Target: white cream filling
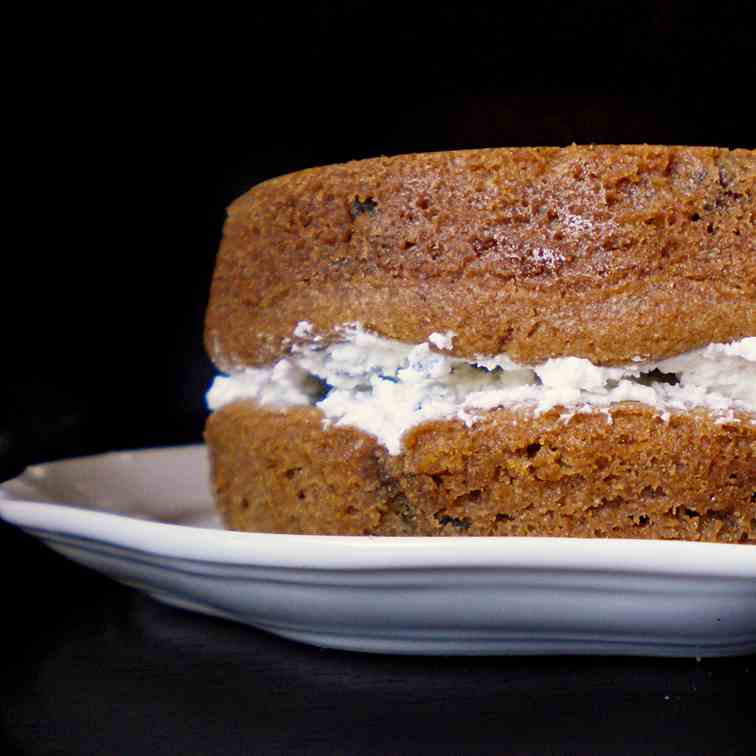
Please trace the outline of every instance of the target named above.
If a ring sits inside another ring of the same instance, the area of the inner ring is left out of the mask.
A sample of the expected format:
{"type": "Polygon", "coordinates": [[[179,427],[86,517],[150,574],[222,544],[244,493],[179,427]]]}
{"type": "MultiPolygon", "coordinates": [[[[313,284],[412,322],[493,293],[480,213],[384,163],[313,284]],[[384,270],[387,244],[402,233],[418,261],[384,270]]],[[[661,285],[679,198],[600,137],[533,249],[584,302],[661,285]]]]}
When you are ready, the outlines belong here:
{"type": "Polygon", "coordinates": [[[472,426],[483,411],[503,406],[528,405],[539,415],[561,405],[565,421],[577,413],[603,411],[611,423],[608,407],[619,402],[634,401],[656,408],[666,421],[670,411],[704,407],[718,414],[722,422],[732,420],[734,411],[756,412],[756,336],[727,344],[716,344],[658,362],[636,361],[621,367],[600,367],[581,357],[552,358],[537,366],[520,366],[504,355],[467,360],[433,351],[431,345],[444,350],[452,349],[454,333],[431,333],[426,344],[411,345],[375,336],[354,323],[343,326],[339,342],[325,345],[306,320],[296,326],[291,354],[270,367],[245,369],[227,376],[217,376],[206,397],[211,411],[238,400],[251,399],[268,406],[316,405],[323,411],[325,425],[352,426],[374,435],[392,455],[401,452],[401,436],[412,427],[427,420],[458,418],[472,426]],[[671,384],[655,371],[676,376],[677,383],[671,384]]]}

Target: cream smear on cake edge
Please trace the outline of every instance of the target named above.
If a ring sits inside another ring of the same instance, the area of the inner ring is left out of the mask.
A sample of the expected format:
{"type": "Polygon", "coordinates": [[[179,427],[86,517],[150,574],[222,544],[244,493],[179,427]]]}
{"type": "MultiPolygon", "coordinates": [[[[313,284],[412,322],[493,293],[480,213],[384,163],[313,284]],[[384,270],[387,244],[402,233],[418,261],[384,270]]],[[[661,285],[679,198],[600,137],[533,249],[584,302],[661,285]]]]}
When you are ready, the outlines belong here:
{"type": "Polygon", "coordinates": [[[213,411],[235,401],[251,399],[263,406],[280,407],[314,405],[324,413],[324,426],[351,426],[372,434],[393,454],[401,453],[401,437],[411,428],[428,420],[459,419],[470,427],[482,417],[481,413],[499,407],[529,407],[537,416],[560,406],[564,422],[580,413],[603,412],[611,423],[610,407],[621,402],[638,402],[655,408],[665,422],[672,412],[704,407],[717,415],[717,423],[738,422],[734,412],[751,413],[756,424],[756,336],[725,344],[713,344],[664,360],[646,361],[639,357],[624,366],[600,367],[581,357],[552,358],[538,365],[524,366],[513,362],[507,355],[477,356],[471,360],[442,354],[453,347],[454,332],[432,332],[425,343],[413,345],[381,337],[364,330],[360,323],[348,323],[339,328],[340,341],[326,343],[307,320],[299,322],[292,334],[289,354],[270,366],[244,369],[216,377],[207,394],[208,407],[213,411]]]}

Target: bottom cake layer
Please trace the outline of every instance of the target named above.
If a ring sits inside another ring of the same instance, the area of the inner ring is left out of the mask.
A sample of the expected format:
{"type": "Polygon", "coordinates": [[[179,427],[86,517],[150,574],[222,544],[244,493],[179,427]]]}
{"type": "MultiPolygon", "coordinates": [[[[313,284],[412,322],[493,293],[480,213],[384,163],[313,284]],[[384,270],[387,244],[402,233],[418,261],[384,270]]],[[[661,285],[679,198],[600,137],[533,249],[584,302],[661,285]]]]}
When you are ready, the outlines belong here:
{"type": "Polygon", "coordinates": [[[393,456],[369,434],[350,427],[323,428],[323,414],[315,407],[294,407],[283,410],[264,408],[251,401],[238,401],[211,414],[206,429],[216,501],[226,526],[234,530],[300,534],[415,536],[554,536],[652,538],[723,542],[756,543],[756,423],[746,412],[725,423],[705,410],[673,413],[665,421],[654,409],[637,403],[618,404],[609,412],[579,413],[566,420],[557,409],[537,417],[524,409],[502,408],[490,411],[470,427],[458,420],[425,422],[404,436],[402,453],[393,456]]]}

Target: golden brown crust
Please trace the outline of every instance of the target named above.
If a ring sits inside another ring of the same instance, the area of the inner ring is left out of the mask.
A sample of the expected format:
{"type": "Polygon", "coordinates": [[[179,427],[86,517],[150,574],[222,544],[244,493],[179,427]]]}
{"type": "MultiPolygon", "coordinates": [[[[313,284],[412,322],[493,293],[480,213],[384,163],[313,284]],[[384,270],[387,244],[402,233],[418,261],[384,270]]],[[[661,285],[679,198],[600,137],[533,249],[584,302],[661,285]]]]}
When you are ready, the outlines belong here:
{"type": "Polygon", "coordinates": [[[611,408],[611,423],[603,413],[577,414],[566,423],[556,410],[538,417],[526,410],[501,408],[490,412],[471,428],[456,420],[426,422],[405,435],[403,453],[392,457],[372,436],[350,427],[322,429],[322,413],[311,406],[274,411],[246,401],[229,405],[211,416],[206,431],[217,501],[228,528],[284,533],[407,535],[517,535],[654,538],[756,543],[756,423],[747,413],[723,424],[705,410],[673,414],[667,423],[653,409],[632,402],[611,408]]]}
{"type": "Polygon", "coordinates": [[[412,343],[423,342],[432,331],[455,330],[454,352],[461,356],[506,352],[524,364],[564,355],[584,356],[601,365],[627,361],[638,355],[660,358],[713,342],[722,342],[756,334],[756,250],[754,246],[756,151],[642,145],[480,150],[398,156],[311,169],[262,183],[232,204],[226,224],[207,312],[206,345],[218,367],[267,364],[280,355],[298,320],[309,320],[323,333],[346,322],[359,321],[375,333],[412,343]]]}

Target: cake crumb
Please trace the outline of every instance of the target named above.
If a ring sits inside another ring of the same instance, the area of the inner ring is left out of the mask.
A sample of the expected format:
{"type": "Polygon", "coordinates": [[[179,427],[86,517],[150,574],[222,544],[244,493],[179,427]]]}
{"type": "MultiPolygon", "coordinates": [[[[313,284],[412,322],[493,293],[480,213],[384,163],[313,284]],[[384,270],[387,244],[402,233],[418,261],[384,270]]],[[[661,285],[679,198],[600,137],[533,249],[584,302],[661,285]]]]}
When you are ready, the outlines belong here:
{"type": "Polygon", "coordinates": [[[440,349],[449,350],[453,349],[453,340],[457,333],[451,330],[444,333],[436,332],[431,333],[428,338],[428,342],[440,349]]]}

